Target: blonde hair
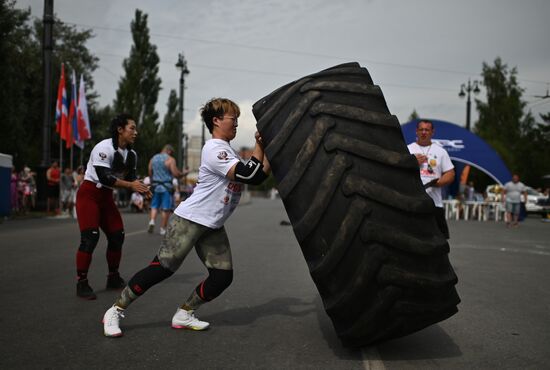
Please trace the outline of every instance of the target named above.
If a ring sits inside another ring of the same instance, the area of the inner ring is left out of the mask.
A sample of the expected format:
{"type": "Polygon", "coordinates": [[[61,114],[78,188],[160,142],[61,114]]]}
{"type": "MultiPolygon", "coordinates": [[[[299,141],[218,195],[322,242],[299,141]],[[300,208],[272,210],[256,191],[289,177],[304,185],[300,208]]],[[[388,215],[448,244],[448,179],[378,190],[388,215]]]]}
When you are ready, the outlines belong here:
{"type": "Polygon", "coordinates": [[[213,98],[202,106],[200,110],[201,116],[210,133],[214,132],[213,131],[213,121],[214,117],[222,118],[226,113],[230,113],[235,114],[236,118],[240,116],[240,110],[237,104],[230,99],[222,98],[213,98]]]}

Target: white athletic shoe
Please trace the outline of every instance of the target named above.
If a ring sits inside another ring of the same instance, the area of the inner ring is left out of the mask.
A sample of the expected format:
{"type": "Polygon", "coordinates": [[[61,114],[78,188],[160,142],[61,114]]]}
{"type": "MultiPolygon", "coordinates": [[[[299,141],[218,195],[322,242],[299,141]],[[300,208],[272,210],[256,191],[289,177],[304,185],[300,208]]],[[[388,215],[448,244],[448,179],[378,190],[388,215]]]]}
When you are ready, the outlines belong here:
{"type": "Polygon", "coordinates": [[[108,337],[118,337],[122,336],[122,332],[119,326],[121,318],[125,318],[123,312],[125,311],[114,305],[108,309],[104,315],[103,319],[104,329],[104,335],[108,337]]]}
{"type": "Polygon", "coordinates": [[[151,220],[148,225],[148,233],[152,233],[154,232],[155,224],[154,220],[151,220]]]}
{"type": "Polygon", "coordinates": [[[166,229],[161,227],[160,228],[160,232],[159,232],[161,236],[164,236],[166,233],[166,229]]]}
{"type": "Polygon", "coordinates": [[[209,326],[208,322],[201,321],[195,317],[192,311],[188,311],[180,308],[179,307],[172,319],[172,328],[177,329],[185,329],[198,330],[198,331],[207,329],[209,326]]]}

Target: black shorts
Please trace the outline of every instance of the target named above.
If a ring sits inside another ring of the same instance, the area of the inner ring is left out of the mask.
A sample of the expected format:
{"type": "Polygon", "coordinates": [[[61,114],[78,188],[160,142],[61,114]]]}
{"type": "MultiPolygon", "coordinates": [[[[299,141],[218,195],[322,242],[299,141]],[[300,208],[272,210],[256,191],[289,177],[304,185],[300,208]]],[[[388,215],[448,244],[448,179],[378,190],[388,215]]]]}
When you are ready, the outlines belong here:
{"type": "Polygon", "coordinates": [[[445,217],[445,212],[444,208],[439,207],[435,207],[435,212],[434,212],[436,220],[438,227],[440,230],[444,235],[446,239],[450,238],[448,226],[445,217]]]}
{"type": "Polygon", "coordinates": [[[59,185],[49,185],[48,183],[47,188],[47,193],[49,198],[59,198],[59,185]]]}

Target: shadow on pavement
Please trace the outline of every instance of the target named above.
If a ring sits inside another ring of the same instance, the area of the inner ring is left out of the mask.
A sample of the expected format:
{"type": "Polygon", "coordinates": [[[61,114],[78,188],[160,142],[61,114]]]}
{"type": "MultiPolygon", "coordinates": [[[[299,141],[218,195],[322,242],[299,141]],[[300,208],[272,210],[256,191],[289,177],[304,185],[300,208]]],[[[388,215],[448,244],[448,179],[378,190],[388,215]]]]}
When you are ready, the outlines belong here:
{"type": "MultiPolygon", "coordinates": [[[[269,316],[280,315],[298,317],[307,315],[315,311],[310,302],[306,302],[300,299],[292,298],[277,298],[260,305],[249,307],[239,307],[221,311],[213,314],[201,314],[201,318],[212,323],[217,327],[230,326],[248,326],[258,319],[269,316]]],[[[170,325],[171,313],[169,317],[158,321],[132,325],[125,325],[124,330],[129,332],[140,329],[165,327],[170,325]]],[[[193,274],[184,274],[187,275],[195,275],[193,274]]]]}
{"type": "Polygon", "coordinates": [[[322,331],[324,339],[328,347],[333,351],[334,355],[341,359],[349,360],[362,361],[362,354],[360,349],[355,349],[347,348],[343,346],[335,331],[332,323],[325,310],[320,296],[317,296],[315,303],[320,330],[322,331]]]}
{"type": "Polygon", "coordinates": [[[308,302],[297,298],[276,298],[264,303],[256,306],[244,307],[239,307],[221,311],[216,313],[204,316],[204,320],[215,322],[217,326],[244,326],[249,325],[258,319],[268,316],[281,315],[285,316],[298,317],[307,315],[315,311],[312,302],[308,302]]]}
{"type": "Polygon", "coordinates": [[[405,337],[392,340],[378,345],[377,348],[381,359],[385,361],[420,360],[429,359],[439,359],[457,357],[462,356],[462,352],[453,340],[437,323],[418,332],[405,337]]]}
{"type": "MultiPolygon", "coordinates": [[[[456,357],[463,355],[460,349],[446,332],[438,325],[433,325],[421,331],[402,338],[395,339],[376,346],[382,361],[398,361],[407,360],[438,359],[456,357]]],[[[356,359],[362,357],[361,349],[352,349],[344,347],[337,336],[329,317],[326,314],[320,296],[315,301],[317,307],[319,324],[326,342],[335,355],[342,359],[356,359]]]]}

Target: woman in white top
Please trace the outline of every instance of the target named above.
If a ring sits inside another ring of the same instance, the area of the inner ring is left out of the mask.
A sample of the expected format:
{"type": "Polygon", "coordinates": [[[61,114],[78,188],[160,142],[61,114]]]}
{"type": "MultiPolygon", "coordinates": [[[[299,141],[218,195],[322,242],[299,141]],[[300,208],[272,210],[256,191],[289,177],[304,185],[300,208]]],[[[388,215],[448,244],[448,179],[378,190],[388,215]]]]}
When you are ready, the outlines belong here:
{"type": "Polygon", "coordinates": [[[202,151],[198,182],[193,194],[176,208],[160,247],[159,252],[148,266],[134,275],[115,303],[104,315],[104,334],[109,337],[117,337],[122,335],[119,325],[124,310],[136,299],[152,286],[169,277],[178,269],[187,255],[194,247],[201,260],[208,270],[208,277],[197,285],[189,297],[177,311],[172,320],[172,328],[202,330],[208,327],[209,323],[197,319],[192,313],[204,303],[217,297],[231,284],[233,276],[231,253],[229,241],[223,225],[239,203],[244,184],[259,184],[267,178],[269,171],[269,164],[264,159],[264,151],[260,136],[256,131],[256,141],[252,158],[244,163],[229,143],[236,135],[240,110],[238,106],[229,99],[216,98],[207,102],[201,109],[202,118],[213,138],[205,143],[202,151]]]}
{"type": "Polygon", "coordinates": [[[120,289],[126,286],[118,271],[121,258],[122,246],[124,239],[124,227],[120,213],[113,200],[113,188],[126,188],[140,193],[148,197],[152,196],[149,188],[136,178],[136,171],[137,155],[131,147],[137,137],[136,123],[129,115],[121,114],[114,118],[111,123],[111,131],[112,137],[101,141],[92,149],[82,183],[78,191],[76,201],[76,208],[81,236],[80,244],[76,255],[77,285],[77,296],[90,300],[96,299],[96,295],[88,282],[88,270],[90,266],[93,252],[99,240],[99,228],[105,233],[108,242],[106,256],[109,272],[106,285],[107,289],[120,289]]]}

